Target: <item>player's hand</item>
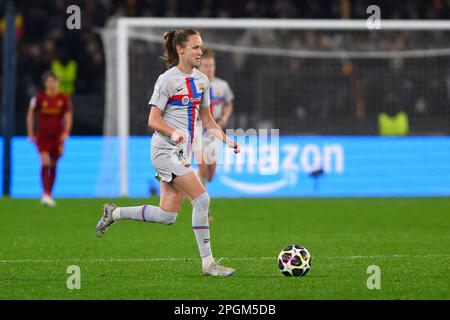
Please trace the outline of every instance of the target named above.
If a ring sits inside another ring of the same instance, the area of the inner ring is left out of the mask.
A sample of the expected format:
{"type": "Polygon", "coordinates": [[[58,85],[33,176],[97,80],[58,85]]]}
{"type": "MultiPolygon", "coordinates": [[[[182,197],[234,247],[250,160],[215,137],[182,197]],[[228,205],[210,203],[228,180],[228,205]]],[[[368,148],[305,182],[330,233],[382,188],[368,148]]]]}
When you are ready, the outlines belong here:
{"type": "Polygon", "coordinates": [[[33,135],[32,134],[28,135],[28,137],[29,141],[33,143],[34,144],[38,143],[37,142],[36,137],[33,135]]]}
{"type": "Polygon", "coordinates": [[[64,141],[68,138],[68,134],[67,133],[63,133],[60,137],[60,142],[66,142],[64,141]]]}
{"type": "Polygon", "coordinates": [[[233,150],[234,148],[234,153],[236,154],[240,153],[240,148],[239,144],[235,143],[234,142],[233,150]]]}
{"type": "Polygon", "coordinates": [[[171,136],[171,140],[177,144],[181,144],[186,138],[184,133],[181,131],[177,129],[176,129],[172,132],[171,136]]]}

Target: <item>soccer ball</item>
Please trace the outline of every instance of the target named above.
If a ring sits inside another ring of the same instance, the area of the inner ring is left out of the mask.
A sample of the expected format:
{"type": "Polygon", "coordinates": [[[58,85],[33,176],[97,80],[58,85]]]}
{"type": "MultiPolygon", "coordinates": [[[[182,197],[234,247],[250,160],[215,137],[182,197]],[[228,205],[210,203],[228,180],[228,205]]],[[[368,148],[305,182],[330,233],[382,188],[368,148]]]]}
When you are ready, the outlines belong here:
{"type": "Polygon", "coordinates": [[[303,276],[307,274],[311,267],[311,258],[310,254],[307,249],[300,245],[289,245],[283,249],[280,253],[278,257],[278,266],[283,275],[288,276],[303,276]]]}

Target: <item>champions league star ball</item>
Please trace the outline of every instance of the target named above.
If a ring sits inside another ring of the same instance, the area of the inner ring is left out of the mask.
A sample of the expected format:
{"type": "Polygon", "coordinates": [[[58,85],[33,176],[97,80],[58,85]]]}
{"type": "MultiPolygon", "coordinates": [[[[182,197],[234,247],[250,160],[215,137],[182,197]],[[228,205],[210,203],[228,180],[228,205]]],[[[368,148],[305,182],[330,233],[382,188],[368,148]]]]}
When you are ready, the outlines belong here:
{"type": "Polygon", "coordinates": [[[303,276],[307,274],[311,267],[311,258],[310,254],[307,249],[300,245],[289,245],[283,249],[280,253],[278,257],[278,266],[283,275],[288,276],[303,276]]]}

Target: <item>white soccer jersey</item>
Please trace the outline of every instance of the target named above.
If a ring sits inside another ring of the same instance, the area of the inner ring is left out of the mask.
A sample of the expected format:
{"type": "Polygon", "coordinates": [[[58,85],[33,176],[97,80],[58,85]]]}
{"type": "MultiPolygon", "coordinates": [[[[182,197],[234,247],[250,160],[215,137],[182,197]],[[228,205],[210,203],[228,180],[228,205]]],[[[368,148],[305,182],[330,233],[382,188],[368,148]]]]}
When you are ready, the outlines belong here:
{"type": "MultiPolygon", "coordinates": [[[[210,107],[209,86],[209,80],[203,73],[196,69],[190,74],[182,73],[177,67],[173,67],[160,75],[155,85],[153,94],[148,105],[153,105],[162,110],[162,119],[172,126],[188,134],[188,150],[190,150],[194,137],[194,132],[196,120],[198,115],[199,107],[206,108],[210,107]]],[[[153,135],[152,144],[153,147],[172,149],[176,145],[169,137],[157,132],[153,135]]]]}
{"type": "Polygon", "coordinates": [[[215,77],[210,83],[209,96],[210,94],[210,110],[213,118],[217,121],[221,118],[225,104],[229,103],[234,99],[234,95],[228,84],[225,80],[215,77]]]}

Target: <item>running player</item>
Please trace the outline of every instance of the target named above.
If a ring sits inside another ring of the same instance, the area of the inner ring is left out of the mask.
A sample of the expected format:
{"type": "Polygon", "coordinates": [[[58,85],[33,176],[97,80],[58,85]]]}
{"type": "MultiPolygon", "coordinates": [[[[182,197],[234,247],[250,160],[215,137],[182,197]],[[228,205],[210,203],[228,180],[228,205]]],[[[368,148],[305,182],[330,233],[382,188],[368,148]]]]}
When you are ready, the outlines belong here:
{"type": "Polygon", "coordinates": [[[188,162],[191,152],[197,112],[206,128],[214,129],[218,138],[232,148],[236,154],[240,151],[239,145],[228,138],[213,119],[209,110],[209,82],[207,77],[195,68],[199,66],[202,53],[202,40],[200,34],[194,30],[172,30],[164,34],[164,40],[166,51],[165,59],[168,70],[159,76],[149,103],[151,107],[148,122],[149,127],[155,130],[151,143],[151,161],[157,173],[156,177],[160,182],[160,201],[159,206],[147,205],[132,207],[118,207],[111,203],[105,204],[103,214],[97,225],[96,233],[100,238],[110,225],[121,219],[133,220],[171,225],[175,222],[184,197],[188,198],[192,205],[192,225],[202,261],[202,273],[206,275],[219,276],[228,276],[234,273],[234,269],[222,266],[213,257],[211,249],[208,215],[210,198],[207,192],[188,162]]]}
{"type": "Polygon", "coordinates": [[[72,126],[72,110],[71,101],[69,97],[59,92],[59,79],[55,73],[48,71],[43,74],[42,79],[45,89],[43,92],[39,92],[31,99],[26,118],[28,135],[30,141],[36,144],[37,146],[41,161],[41,178],[43,189],[43,195],[41,199],[41,204],[52,206],[57,205],[52,196],[52,191],[56,175],[56,167],[63,150],[63,145],[70,133],[72,126]],[[36,133],[34,131],[34,116],[36,112],[38,116],[38,123],[36,133]]]}
{"type": "MultiPolygon", "coordinates": [[[[203,50],[200,66],[199,70],[208,77],[210,84],[210,111],[214,119],[223,131],[226,127],[230,116],[233,110],[233,103],[234,95],[227,82],[215,76],[216,66],[214,52],[208,48],[203,50]]],[[[217,148],[207,147],[216,141],[207,131],[203,133],[201,121],[198,119],[196,130],[194,145],[194,153],[199,164],[198,175],[206,189],[206,183],[211,181],[214,175],[216,168],[216,164],[217,148]]],[[[212,221],[212,216],[209,214],[209,220],[212,221]]]]}

